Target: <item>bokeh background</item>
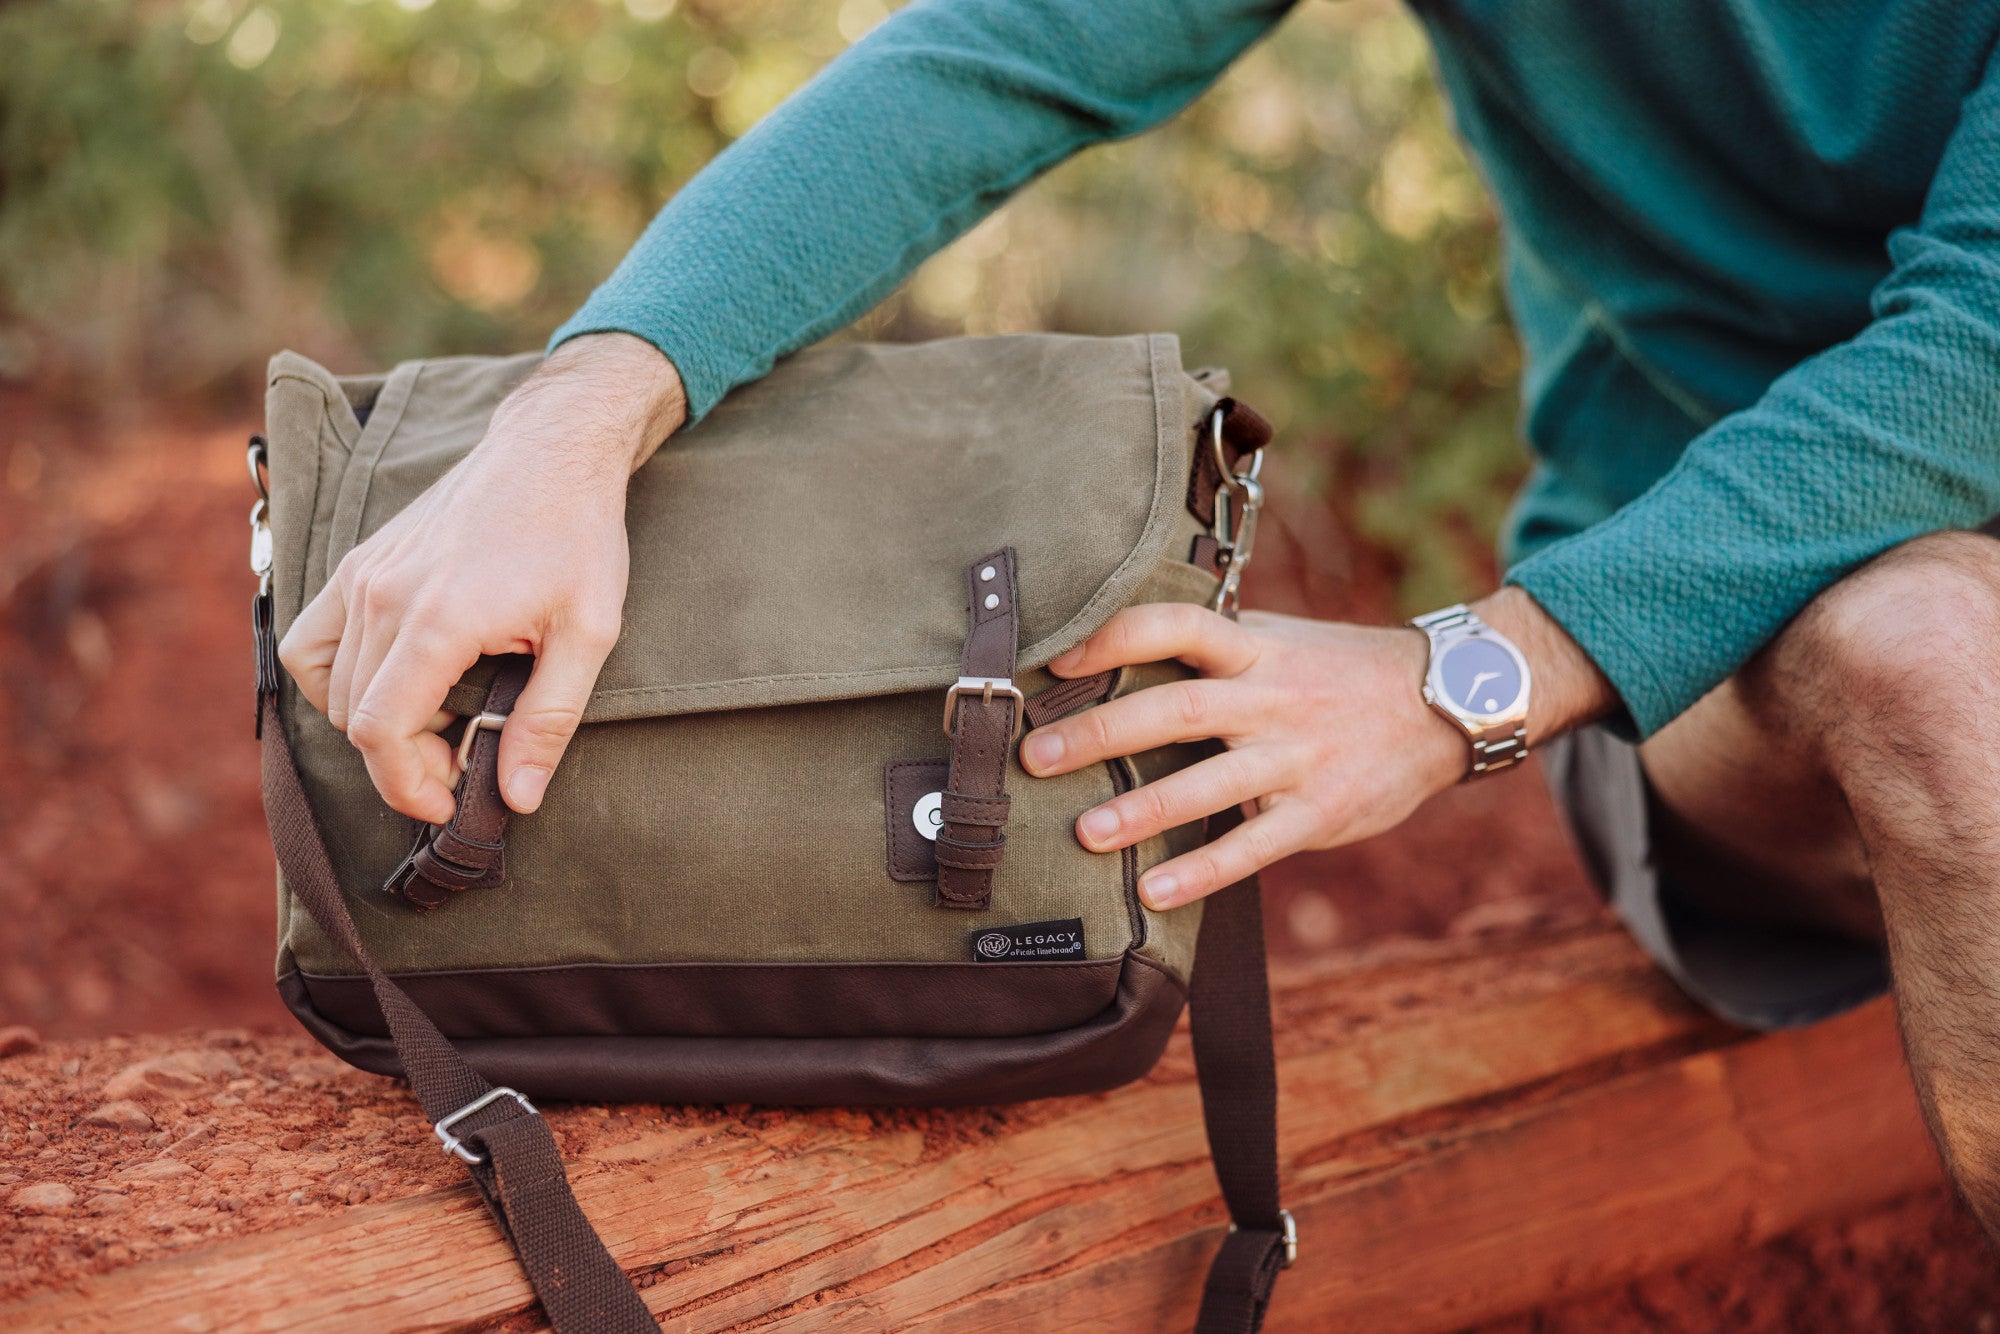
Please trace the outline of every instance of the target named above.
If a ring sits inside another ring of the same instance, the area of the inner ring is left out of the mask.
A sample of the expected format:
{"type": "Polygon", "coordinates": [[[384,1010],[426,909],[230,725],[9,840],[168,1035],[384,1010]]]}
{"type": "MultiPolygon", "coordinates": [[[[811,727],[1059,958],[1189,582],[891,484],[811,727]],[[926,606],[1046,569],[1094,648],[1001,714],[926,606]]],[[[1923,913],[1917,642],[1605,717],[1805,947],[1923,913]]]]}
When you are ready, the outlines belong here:
{"type": "MultiPolygon", "coordinates": [[[[271,868],[257,797],[250,694],[243,437],[256,428],[265,358],[287,346],[348,371],[409,357],[536,348],[614,264],[663,199],[825,63],[888,16],[883,0],[14,0],[0,7],[0,1022],[76,1037],[205,1025],[288,1028],[270,988],[271,868]]],[[[1285,610],[1382,622],[1483,591],[1494,580],[1493,539],[1526,461],[1515,434],[1518,355],[1499,291],[1493,206],[1451,132],[1416,24],[1389,0],[1311,0],[1176,122],[1065,164],[933,261],[846,336],[895,340],[1025,330],[1179,332],[1190,364],[1223,364],[1282,433],[1249,601],[1285,610]]],[[[1449,792],[1391,837],[1291,861],[1270,879],[1272,949],[1280,957],[1394,949],[1399,941],[1568,930],[1601,914],[1538,782],[1520,778],[1449,792]]],[[[1994,1318],[1974,1229],[1939,1192],[1510,1329],[1918,1329],[1994,1318]]]]}

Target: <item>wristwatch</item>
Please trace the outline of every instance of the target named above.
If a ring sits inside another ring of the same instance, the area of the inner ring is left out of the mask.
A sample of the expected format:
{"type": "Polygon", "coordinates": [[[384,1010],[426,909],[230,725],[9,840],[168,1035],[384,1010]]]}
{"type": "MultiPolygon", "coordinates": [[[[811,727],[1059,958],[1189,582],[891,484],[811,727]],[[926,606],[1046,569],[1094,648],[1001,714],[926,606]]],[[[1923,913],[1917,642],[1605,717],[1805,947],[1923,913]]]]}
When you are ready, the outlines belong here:
{"type": "Polygon", "coordinates": [[[1514,644],[1461,603],[1413,619],[1409,624],[1427,634],[1431,648],[1422,693],[1425,702],[1465,732],[1471,742],[1472,762],[1467,778],[1481,776],[1514,766],[1527,758],[1526,726],[1532,677],[1526,661],[1514,644]]]}

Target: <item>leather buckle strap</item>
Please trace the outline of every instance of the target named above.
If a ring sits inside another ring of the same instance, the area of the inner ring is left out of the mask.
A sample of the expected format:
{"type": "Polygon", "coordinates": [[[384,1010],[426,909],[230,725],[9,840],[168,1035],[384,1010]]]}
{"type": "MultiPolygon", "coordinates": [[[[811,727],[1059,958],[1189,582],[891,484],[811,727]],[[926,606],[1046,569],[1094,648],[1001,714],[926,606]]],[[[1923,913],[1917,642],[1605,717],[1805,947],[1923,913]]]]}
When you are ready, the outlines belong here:
{"type": "Polygon", "coordinates": [[[511,813],[498,788],[499,735],[528,679],[534,660],[525,654],[502,657],[481,711],[467,719],[457,750],[460,772],[455,788],[456,806],[452,818],[441,826],[418,825],[409,852],[386,880],[383,888],[419,911],[431,911],[447,902],[455,892],[498,885],[505,880],[504,834],[511,813]]]}
{"type": "Polygon", "coordinates": [[[1017,576],[1014,550],[1006,548],[971,563],[965,570],[969,623],[958,680],[946,691],[943,720],[952,745],[946,787],[940,806],[941,827],[934,845],[938,874],[935,903],[941,907],[983,911],[991,905],[994,877],[1004,852],[1004,829],[1009,807],[1005,784],[1013,744],[1023,729],[1027,702],[1013,680],[1018,642],[1017,576]]]}

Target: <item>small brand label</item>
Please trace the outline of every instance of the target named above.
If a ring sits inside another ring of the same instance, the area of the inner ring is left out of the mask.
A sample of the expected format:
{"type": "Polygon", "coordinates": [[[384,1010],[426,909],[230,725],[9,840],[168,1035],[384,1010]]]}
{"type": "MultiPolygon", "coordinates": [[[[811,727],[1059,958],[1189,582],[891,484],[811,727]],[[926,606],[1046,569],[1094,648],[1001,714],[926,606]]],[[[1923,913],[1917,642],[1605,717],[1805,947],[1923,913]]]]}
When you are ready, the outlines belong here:
{"type": "Polygon", "coordinates": [[[1023,960],[1080,959],[1085,957],[1082,919],[1064,919],[1011,926],[986,928],[973,934],[972,952],[975,961],[994,962],[1023,960]]]}

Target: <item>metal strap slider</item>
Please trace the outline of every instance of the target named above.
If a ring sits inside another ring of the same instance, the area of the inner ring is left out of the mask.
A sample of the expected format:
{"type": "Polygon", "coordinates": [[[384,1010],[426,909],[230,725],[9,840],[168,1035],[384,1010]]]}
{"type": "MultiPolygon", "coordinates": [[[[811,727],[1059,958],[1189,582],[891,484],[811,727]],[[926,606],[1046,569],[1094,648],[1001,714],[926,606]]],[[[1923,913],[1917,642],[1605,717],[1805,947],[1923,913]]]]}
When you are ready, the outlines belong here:
{"type": "Polygon", "coordinates": [[[477,1165],[486,1162],[486,1156],[475,1152],[464,1145],[463,1141],[449,1133],[449,1128],[461,1120],[502,1098],[512,1098],[529,1115],[539,1115],[536,1108],[521,1094],[511,1087],[494,1088],[438,1121],[434,1125],[434,1132],[440,1140],[446,1152],[455,1154],[469,1164],[477,1165]]]}

